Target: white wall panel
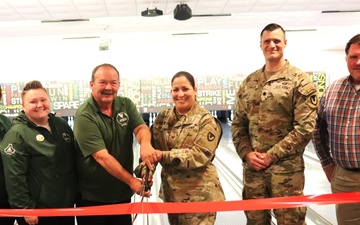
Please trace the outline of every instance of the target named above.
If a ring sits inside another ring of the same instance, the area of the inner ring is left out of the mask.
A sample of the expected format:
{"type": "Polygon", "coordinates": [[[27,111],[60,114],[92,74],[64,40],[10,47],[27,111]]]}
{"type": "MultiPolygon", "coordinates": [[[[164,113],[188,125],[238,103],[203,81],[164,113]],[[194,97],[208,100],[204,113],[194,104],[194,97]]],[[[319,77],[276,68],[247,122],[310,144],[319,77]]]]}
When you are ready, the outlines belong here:
{"type": "MultiPolygon", "coordinates": [[[[212,32],[208,34],[194,35],[182,35],[174,36],[170,34],[150,33],[133,35],[112,36],[108,51],[99,51],[99,39],[64,40],[58,37],[48,37],[4,40],[0,42],[0,61],[2,66],[1,83],[34,80],[67,80],[90,79],[92,69],[98,64],[106,62],[114,64],[119,70],[122,77],[132,77],[171,76],[180,70],[186,70],[194,75],[217,74],[247,74],[261,67],[264,63],[263,55],[259,46],[259,31],[246,32],[223,31],[220,33],[212,32]]],[[[306,71],[325,71],[330,77],[330,82],[337,78],[348,74],[345,59],[345,54],[342,46],[333,50],[321,50],[321,41],[309,36],[292,33],[288,35],[288,45],[284,55],[293,64],[306,71]]]]}

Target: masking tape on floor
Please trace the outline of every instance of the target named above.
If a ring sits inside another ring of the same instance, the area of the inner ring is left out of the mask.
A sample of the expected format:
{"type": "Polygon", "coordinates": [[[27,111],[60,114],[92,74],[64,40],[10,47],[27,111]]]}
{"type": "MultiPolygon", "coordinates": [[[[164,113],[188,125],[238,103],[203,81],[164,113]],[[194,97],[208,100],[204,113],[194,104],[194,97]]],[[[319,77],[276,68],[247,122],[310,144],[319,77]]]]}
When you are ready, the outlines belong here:
{"type": "Polygon", "coordinates": [[[280,208],[285,208],[306,207],[312,205],[343,204],[348,203],[360,203],[360,192],[349,192],[347,193],[324,194],[318,195],[296,196],[287,197],[267,198],[235,201],[213,202],[190,202],[184,203],[178,202],[174,203],[142,202],[123,204],[117,204],[98,206],[94,206],[74,208],[62,208],[40,209],[0,209],[0,216],[65,216],[110,215],[133,214],[147,214],[170,213],[186,213],[209,212],[234,211],[253,210],[275,209],[280,208]]]}

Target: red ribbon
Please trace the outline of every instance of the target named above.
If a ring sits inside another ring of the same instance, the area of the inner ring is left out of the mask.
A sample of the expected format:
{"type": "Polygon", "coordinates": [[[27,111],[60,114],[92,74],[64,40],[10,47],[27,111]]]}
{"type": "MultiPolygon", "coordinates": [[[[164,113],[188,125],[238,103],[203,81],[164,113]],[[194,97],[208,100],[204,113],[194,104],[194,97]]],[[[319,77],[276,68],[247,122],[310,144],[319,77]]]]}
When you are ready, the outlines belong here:
{"type": "Polygon", "coordinates": [[[178,213],[216,212],[225,211],[260,210],[269,209],[286,208],[305,207],[311,205],[343,204],[346,203],[360,203],[360,192],[349,192],[347,193],[341,193],[314,195],[268,198],[235,201],[213,202],[194,202],[180,203],[182,202],[170,203],[143,202],[124,204],[118,204],[73,208],[60,208],[38,209],[0,209],[0,216],[72,216],[105,215],[136,214],[178,213]]]}

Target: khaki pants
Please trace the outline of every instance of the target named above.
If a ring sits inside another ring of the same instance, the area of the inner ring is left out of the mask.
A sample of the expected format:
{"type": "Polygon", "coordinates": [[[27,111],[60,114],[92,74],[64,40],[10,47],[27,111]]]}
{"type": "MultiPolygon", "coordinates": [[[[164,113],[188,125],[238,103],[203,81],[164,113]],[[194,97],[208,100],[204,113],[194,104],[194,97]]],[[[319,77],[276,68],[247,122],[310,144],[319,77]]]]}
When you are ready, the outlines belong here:
{"type": "MultiPolygon", "coordinates": [[[[331,188],[333,193],[348,192],[360,192],[360,171],[352,171],[346,170],[341,167],[336,165],[332,175],[331,188]]],[[[336,213],[338,225],[360,225],[360,202],[355,204],[342,204],[336,205],[336,213]]]]}

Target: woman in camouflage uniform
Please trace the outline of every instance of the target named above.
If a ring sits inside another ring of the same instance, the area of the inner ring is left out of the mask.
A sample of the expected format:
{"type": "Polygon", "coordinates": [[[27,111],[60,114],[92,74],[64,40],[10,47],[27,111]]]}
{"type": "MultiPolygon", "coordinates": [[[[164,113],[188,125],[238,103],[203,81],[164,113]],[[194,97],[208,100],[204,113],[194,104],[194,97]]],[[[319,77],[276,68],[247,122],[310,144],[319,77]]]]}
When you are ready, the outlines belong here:
{"type": "MultiPolygon", "coordinates": [[[[175,106],[161,111],[156,118],[151,128],[152,136],[152,140],[154,148],[162,151],[162,159],[159,161],[162,167],[161,176],[162,182],[160,190],[160,197],[166,202],[187,202],[210,201],[224,201],[225,197],[218,176],[216,169],[212,161],[215,155],[215,151],[221,138],[222,130],[220,123],[211,115],[209,111],[198,105],[196,98],[197,90],[193,76],[189,72],[181,71],[174,75],[171,81],[172,86],[171,93],[175,106]]],[[[214,224],[216,217],[216,213],[212,212],[204,213],[180,214],[168,214],[170,225],[197,225],[195,224],[207,225],[214,224]]]]}

